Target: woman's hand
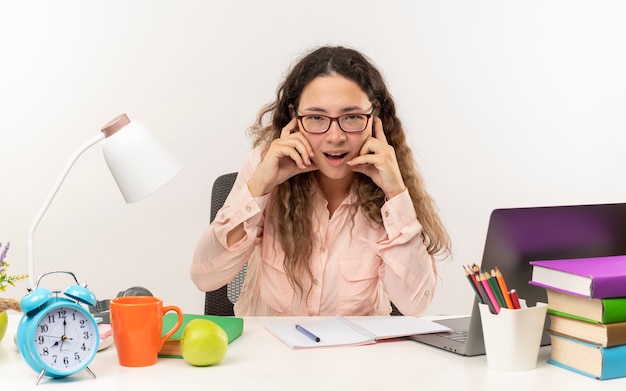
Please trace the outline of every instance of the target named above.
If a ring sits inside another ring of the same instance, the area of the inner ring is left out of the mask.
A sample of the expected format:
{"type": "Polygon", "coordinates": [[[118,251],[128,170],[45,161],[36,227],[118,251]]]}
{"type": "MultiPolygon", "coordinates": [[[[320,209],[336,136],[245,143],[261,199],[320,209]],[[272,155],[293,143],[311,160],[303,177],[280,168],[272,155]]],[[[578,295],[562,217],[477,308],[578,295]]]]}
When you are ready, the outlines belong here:
{"type": "Polygon", "coordinates": [[[354,172],[362,173],[370,177],[384,192],[388,200],[404,191],[406,188],[398,165],[394,148],[388,144],[385,136],[380,118],[374,117],[372,128],[373,136],[367,139],[361,148],[359,156],[348,162],[354,172]]]}
{"type": "Polygon", "coordinates": [[[292,177],[302,173],[317,170],[317,167],[311,159],[314,155],[311,145],[303,134],[298,131],[297,120],[295,117],[282,129],[280,137],[272,141],[261,162],[253,175],[248,182],[248,187],[251,193],[254,197],[258,197],[268,194],[277,186],[292,177]]]}

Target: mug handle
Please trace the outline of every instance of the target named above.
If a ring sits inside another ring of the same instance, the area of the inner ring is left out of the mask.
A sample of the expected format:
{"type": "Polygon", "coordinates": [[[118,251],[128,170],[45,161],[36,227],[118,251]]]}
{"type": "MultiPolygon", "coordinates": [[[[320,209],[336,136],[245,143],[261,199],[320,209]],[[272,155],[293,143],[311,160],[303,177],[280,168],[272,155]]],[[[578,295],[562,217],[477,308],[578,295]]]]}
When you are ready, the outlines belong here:
{"type": "Polygon", "coordinates": [[[183,322],[183,315],[182,311],[179,307],[175,306],[167,306],[162,309],[162,314],[164,315],[168,312],[172,311],[176,312],[178,316],[177,318],[177,322],[161,339],[158,351],[160,350],[167,339],[171,337],[181,326],[183,322]]]}

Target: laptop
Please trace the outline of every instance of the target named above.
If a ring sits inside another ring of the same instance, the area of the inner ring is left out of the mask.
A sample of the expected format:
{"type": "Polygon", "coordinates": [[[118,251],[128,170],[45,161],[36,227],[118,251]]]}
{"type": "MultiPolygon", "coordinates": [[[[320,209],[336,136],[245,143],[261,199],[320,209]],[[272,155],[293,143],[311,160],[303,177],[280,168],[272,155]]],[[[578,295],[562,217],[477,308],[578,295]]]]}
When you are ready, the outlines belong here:
{"type": "MultiPolygon", "coordinates": [[[[516,289],[520,298],[526,299],[527,306],[533,306],[538,302],[548,303],[545,289],[528,284],[533,270],[528,261],[621,255],[626,254],[626,204],[622,203],[532,207],[493,210],[490,216],[481,266],[482,270],[490,270],[496,266],[501,270],[509,289],[516,289]]],[[[480,355],[485,353],[477,298],[475,298],[470,316],[436,321],[450,328],[453,332],[412,336],[413,340],[466,356],[480,355]]],[[[550,343],[549,337],[545,332],[542,338],[542,346],[550,343]]],[[[464,273],[460,265],[458,273],[464,273]]],[[[546,328],[550,325],[547,317],[546,328]]]]}

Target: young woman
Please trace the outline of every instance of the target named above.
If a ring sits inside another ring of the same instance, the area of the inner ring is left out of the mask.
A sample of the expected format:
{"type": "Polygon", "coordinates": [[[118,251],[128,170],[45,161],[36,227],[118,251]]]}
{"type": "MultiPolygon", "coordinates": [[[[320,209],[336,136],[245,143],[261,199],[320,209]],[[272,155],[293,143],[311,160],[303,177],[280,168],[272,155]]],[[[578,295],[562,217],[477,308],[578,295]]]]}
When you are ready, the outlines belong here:
{"type": "Polygon", "coordinates": [[[420,315],[431,302],[437,283],[435,255],[447,256],[450,251],[449,237],[419,174],[400,121],[396,116],[395,105],[380,73],[364,55],[352,49],[341,47],[321,47],[305,55],[293,68],[279,88],[275,100],[262,109],[251,132],[255,137],[254,148],[239,171],[235,184],[223,207],[201,237],[191,265],[191,279],[201,291],[215,290],[232,280],[247,261],[248,267],[243,289],[235,307],[235,315],[389,315],[392,301],[404,315],[420,315]]]}

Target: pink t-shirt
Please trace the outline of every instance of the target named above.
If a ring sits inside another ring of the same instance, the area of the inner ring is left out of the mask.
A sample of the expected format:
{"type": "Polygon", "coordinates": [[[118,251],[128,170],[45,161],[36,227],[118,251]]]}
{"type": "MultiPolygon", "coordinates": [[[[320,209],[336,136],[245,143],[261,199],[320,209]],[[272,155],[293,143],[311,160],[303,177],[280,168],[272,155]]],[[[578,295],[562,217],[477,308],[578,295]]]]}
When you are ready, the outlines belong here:
{"type": "Polygon", "coordinates": [[[269,195],[253,198],[246,185],[261,159],[261,148],[255,148],[249,155],[239,173],[234,186],[223,207],[202,235],[195,252],[191,267],[191,279],[200,290],[207,291],[218,289],[232,280],[247,261],[248,267],[242,292],[234,307],[236,316],[260,316],[388,315],[391,309],[390,299],[404,315],[418,316],[426,309],[432,299],[437,282],[434,258],[428,253],[420,235],[422,227],[417,219],[408,190],[386,201],[382,208],[383,226],[376,227],[358,211],[352,220],[350,205],[355,201],[352,195],[348,196],[330,217],[325,200],[318,191],[312,191],[314,202],[314,245],[310,263],[314,279],[304,281],[304,298],[290,286],[282,265],[284,256],[270,224],[264,226],[264,214],[269,195]],[[226,243],[227,233],[243,222],[246,236],[229,248],[226,243]]]}

